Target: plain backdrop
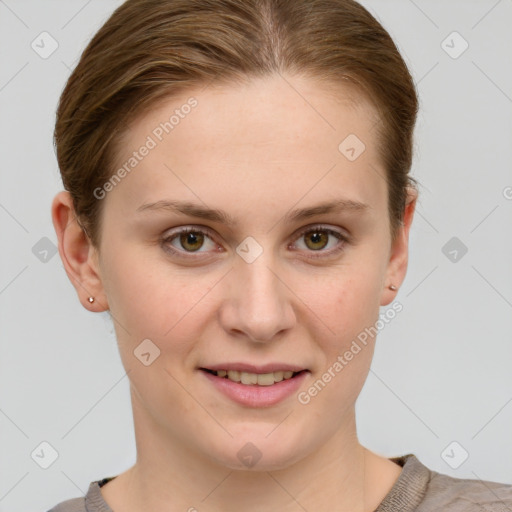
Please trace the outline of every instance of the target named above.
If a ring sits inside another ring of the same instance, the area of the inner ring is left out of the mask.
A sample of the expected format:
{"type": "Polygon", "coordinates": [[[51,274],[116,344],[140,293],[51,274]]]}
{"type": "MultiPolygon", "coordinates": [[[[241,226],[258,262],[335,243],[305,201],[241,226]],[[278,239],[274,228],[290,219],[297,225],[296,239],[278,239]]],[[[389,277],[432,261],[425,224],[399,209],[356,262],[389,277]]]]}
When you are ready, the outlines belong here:
{"type": "MultiPolygon", "coordinates": [[[[388,457],[412,452],[430,468],[453,476],[512,482],[512,238],[512,56],[512,0],[374,0],[363,2],[392,34],[411,69],[420,93],[421,108],[416,135],[413,175],[421,182],[419,203],[411,235],[410,264],[406,280],[397,297],[404,310],[380,332],[372,369],[356,407],[360,440],[369,448],[388,457]]],[[[0,236],[0,512],[44,511],[66,498],[83,495],[91,481],[120,473],[135,461],[134,438],[128,389],[108,314],[93,314],[82,308],[55,252],[56,239],[50,219],[50,200],[62,188],[51,138],[59,94],[86,43],[120,2],[111,0],[0,0],[0,236]],[[56,459],[46,470],[41,455],[56,459]]]]}

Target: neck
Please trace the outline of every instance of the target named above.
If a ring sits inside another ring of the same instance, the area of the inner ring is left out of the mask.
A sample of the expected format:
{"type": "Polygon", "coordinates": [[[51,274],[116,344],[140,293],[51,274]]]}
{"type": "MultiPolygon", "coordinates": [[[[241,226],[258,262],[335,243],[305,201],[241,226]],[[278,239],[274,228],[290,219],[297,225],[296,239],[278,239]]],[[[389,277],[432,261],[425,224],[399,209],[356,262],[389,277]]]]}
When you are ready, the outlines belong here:
{"type": "Polygon", "coordinates": [[[334,507],[337,511],[368,512],[375,510],[398,476],[400,468],[391,462],[373,454],[360,445],[357,439],[354,412],[334,436],[307,456],[283,469],[260,471],[255,468],[244,470],[232,469],[220,464],[165,432],[154,422],[149,421],[134,404],[134,413],[138,458],[134,466],[102,488],[102,494],[113,510],[135,511],[148,510],[155,512],[227,512],[273,510],[288,512],[311,510],[328,510],[334,507]]]}

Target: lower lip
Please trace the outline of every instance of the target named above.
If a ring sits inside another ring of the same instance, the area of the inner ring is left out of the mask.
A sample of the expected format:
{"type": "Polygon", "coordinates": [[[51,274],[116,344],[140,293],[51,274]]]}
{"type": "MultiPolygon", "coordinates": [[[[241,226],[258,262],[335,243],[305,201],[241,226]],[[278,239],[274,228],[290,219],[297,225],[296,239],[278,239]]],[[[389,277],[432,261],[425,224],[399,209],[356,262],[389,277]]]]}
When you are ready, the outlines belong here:
{"type": "Polygon", "coordinates": [[[219,377],[203,370],[199,371],[222,393],[232,400],[242,405],[250,407],[260,408],[272,406],[282,401],[297,392],[304,380],[308,372],[304,371],[289,379],[281,381],[269,386],[251,385],[247,385],[236,382],[224,377],[219,377]]]}

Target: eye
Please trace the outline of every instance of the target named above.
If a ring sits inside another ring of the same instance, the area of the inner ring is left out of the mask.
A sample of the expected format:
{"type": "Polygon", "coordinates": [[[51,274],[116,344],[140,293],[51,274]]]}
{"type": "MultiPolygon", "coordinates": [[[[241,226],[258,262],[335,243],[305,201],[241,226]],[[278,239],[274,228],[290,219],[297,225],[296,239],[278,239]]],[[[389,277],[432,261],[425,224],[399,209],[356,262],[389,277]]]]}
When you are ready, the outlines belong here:
{"type": "Polygon", "coordinates": [[[217,245],[212,239],[207,229],[195,227],[185,227],[164,236],[162,242],[167,250],[173,253],[187,253],[208,252],[209,250],[216,249],[217,245]]]}
{"type": "MultiPolygon", "coordinates": [[[[185,255],[197,253],[219,252],[219,246],[214,240],[214,235],[206,227],[192,226],[187,226],[166,233],[162,239],[162,244],[165,250],[174,255],[187,257],[185,255]]],[[[306,252],[308,258],[328,257],[336,254],[344,249],[346,243],[349,242],[349,237],[338,231],[324,226],[310,226],[300,232],[295,242],[289,248],[306,252]]]]}
{"type": "Polygon", "coordinates": [[[294,246],[300,250],[304,250],[310,253],[313,252],[321,253],[308,255],[308,257],[319,257],[330,256],[339,252],[344,249],[345,243],[349,241],[347,236],[340,232],[323,226],[313,226],[301,231],[294,246]]]}

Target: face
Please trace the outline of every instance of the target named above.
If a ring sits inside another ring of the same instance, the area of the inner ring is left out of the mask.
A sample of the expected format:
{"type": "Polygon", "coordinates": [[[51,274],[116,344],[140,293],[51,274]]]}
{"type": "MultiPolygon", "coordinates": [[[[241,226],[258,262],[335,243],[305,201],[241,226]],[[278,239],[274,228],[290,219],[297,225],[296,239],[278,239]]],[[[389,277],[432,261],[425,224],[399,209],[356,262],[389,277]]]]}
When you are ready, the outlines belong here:
{"type": "Polygon", "coordinates": [[[377,151],[374,108],[347,89],[329,90],[310,79],[275,76],[235,85],[225,85],[193,90],[165,101],[131,126],[119,151],[116,170],[128,162],[119,179],[104,188],[101,236],[97,264],[105,299],[114,318],[122,360],[130,378],[138,442],[150,436],[164,438],[197,457],[232,468],[245,467],[244,455],[258,459],[258,469],[283,468],[325,447],[330,441],[346,439],[354,429],[354,404],[367,376],[375,342],[370,336],[357,353],[352,342],[378,320],[379,308],[394,298],[387,286],[402,281],[393,259],[403,248],[394,249],[390,235],[385,174],[377,151]]]}

